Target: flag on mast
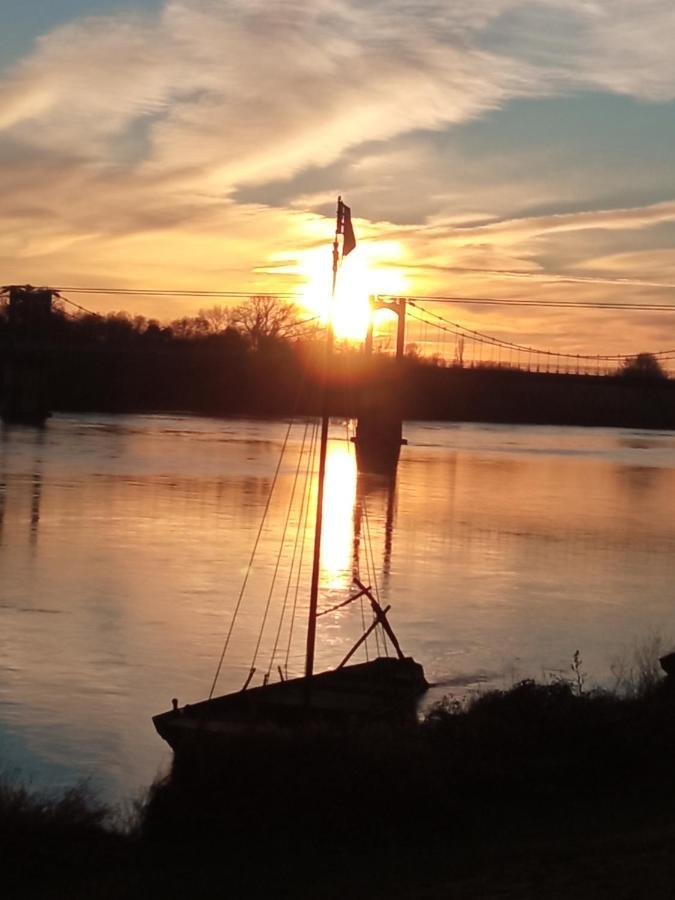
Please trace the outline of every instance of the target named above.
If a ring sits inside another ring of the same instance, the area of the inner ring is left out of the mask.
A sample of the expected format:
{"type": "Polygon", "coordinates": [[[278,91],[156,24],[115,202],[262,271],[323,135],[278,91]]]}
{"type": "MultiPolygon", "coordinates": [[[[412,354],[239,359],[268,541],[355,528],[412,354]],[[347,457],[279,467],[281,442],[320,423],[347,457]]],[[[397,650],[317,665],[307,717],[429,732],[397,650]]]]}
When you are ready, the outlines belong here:
{"type": "Polygon", "coordinates": [[[338,202],[337,233],[343,235],[342,258],[349,254],[356,246],[356,241],[351,218],[351,209],[340,199],[338,202]]]}

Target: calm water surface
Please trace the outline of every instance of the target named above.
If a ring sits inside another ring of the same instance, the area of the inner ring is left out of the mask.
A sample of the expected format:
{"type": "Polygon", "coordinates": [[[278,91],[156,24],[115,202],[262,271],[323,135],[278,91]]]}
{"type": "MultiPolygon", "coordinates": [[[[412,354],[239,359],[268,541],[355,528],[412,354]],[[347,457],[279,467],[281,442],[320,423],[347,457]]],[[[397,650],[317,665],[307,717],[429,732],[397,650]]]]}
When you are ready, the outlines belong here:
{"type": "MultiPolygon", "coordinates": [[[[63,786],[85,777],[107,798],[132,796],[167,765],[169,757],[149,718],[169,707],[172,696],[189,703],[208,694],[273,480],[287,423],[186,417],[90,415],[53,417],[44,431],[16,428],[0,430],[0,770],[38,785],[63,786]]],[[[333,423],[329,451],[322,594],[326,607],[344,599],[355,565],[392,608],[391,617],[405,651],[424,663],[429,678],[440,683],[433,696],[508,684],[526,676],[549,677],[568,672],[572,654],[579,648],[590,681],[609,683],[611,659],[655,631],[675,637],[675,434],[620,430],[410,423],[395,484],[377,476],[359,477],[343,424],[333,423]]],[[[300,503],[292,506],[287,541],[279,555],[304,425],[292,430],[252,572],[217,686],[222,692],[242,686],[252,662],[275,568],[277,577],[256,659],[256,682],[280,663],[293,675],[302,669],[306,593],[302,584],[291,631],[294,586],[287,587],[290,562],[310,555],[310,539],[293,544],[300,503]]],[[[335,665],[361,632],[360,608],[355,604],[320,620],[318,668],[335,665]]]]}

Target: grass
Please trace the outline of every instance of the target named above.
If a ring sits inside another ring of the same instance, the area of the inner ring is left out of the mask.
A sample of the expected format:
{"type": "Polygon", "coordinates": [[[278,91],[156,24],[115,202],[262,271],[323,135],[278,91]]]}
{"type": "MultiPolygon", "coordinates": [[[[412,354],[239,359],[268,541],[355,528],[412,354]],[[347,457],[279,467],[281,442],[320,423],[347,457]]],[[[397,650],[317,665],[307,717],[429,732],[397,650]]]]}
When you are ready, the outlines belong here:
{"type": "Polygon", "coordinates": [[[380,728],[347,735],[324,733],[236,741],[216,764],[176,767],[168,780],[155,784],[124,830],[112,827],[112,813],[81,789],[50,799],[19,788],[0,787],[0,851],[16,897],[283,896],[421,897],[560,896],[650,896],[640,882],[669,896],[675,869],[670,848],[675,837],[675,691],[664,679],[652,680],[624,693],[586,690],[579,658],[569,681],[544,685],[525,680],[508,690],[488,692],[465,705],[447,701],[436,706],[419,726],[405,731],[380,728]]]}

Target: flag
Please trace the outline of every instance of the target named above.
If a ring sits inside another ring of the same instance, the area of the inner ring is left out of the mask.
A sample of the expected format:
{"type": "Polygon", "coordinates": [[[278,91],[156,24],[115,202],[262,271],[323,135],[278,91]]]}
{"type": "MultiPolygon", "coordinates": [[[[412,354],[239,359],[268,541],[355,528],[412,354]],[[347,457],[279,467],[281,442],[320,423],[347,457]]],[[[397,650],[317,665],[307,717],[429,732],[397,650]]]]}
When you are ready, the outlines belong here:
{"type": "Polygon", "coordinates": [[[343,258],[351,252],[356,247],[356,241],[351,219],[351,209],[340,200],[338,208],[338,233],[343,235],[342,256],[343,258]]]}

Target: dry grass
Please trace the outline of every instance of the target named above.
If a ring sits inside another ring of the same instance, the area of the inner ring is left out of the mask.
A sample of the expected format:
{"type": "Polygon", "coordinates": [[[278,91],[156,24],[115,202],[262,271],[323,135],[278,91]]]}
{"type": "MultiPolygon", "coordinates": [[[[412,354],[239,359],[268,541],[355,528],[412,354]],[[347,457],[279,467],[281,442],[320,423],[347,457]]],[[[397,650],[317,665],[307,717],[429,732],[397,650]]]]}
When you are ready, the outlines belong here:
{"type": "Polygon", "coordinates": [[[270,896],[301,898],[454,897],[644,897],[669,892],[675,868],[670,849],[675,833],[675,691],[655,675],[650,661],[661,646],[653,643],[635,658],[637,689],[618,692],[588,691],[574,670],[568,682],[544,685],[524,681],[507,690],[490,692],[466,704],[440,703],[420,726],[406,731],[379,729],[366,733],[300,735],[275,741],[254,739],[229,745],[215,764],[176,768],[171,778],[155,785],[126,822],[124,832],[111,833],[111,812],[80,788],[53,799],[20,788],[0,787],[0,842],[7,880],[15,885],[12,897],[101,897],[270,896]]]}

